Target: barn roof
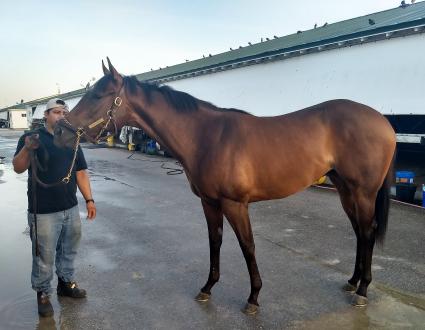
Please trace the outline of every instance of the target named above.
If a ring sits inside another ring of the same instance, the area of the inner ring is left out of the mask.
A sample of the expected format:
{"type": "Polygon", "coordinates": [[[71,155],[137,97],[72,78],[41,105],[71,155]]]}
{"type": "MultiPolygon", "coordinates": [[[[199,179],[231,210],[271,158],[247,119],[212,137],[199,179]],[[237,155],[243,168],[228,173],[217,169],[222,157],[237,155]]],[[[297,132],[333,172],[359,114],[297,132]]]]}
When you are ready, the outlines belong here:
{"type": "MultiPolygon", "coordinates": [[[[214,68],[236,65],[242,62],[255,61],[257,59],[293,51],[315,47],[371,36],[370,42],[375,37],[384,33],[392,31],[403,30],[410,27],[425,26],[425,0],[418,3],[395,8],[335,23],[329,24],[305,31],[299,31],[293,34],[261,42],[233,50],[187,62],[152,71],[147,72],[137,75],[139,80],[156,80],[167,77],[172,77],[177,75],[188,74],[203,70],[214,70],[214,68]]],[[[391,37],[395,37],[399,34],[395,33],[391,37]]]]}

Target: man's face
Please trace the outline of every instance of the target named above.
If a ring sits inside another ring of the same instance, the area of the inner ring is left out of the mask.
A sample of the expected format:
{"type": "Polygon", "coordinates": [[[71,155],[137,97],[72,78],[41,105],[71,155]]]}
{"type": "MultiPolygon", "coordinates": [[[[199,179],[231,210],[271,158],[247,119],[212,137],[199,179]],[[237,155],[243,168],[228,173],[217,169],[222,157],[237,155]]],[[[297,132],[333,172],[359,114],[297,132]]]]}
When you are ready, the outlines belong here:
{"type": "Polygon", "coordinates": [[[49,127],[54,128],[57,122],[58,121],[64,117],[68,112],[68,110],[61,108],[54,108],[47,111],[45,111],[44,116],[46,120],[46,123],[49,127]]]}

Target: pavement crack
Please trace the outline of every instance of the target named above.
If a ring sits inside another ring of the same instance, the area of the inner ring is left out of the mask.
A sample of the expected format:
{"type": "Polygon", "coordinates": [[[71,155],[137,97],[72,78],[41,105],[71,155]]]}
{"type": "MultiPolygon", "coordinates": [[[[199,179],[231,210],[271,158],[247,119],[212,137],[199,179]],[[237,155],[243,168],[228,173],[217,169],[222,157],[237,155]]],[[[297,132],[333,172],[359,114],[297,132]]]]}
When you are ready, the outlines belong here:
{"type": "Polygon", "coordinates": [[[117,182],[123,185],[130,187],[134,189],[136,189],[138,188],[127,183],[117,179],[109,177],[109,176],[104,175],[100,173],[97,173],[91,170],[89,170],[90,175],[92,175],[94,177],[101,177],[105,180],[117,182]]]}

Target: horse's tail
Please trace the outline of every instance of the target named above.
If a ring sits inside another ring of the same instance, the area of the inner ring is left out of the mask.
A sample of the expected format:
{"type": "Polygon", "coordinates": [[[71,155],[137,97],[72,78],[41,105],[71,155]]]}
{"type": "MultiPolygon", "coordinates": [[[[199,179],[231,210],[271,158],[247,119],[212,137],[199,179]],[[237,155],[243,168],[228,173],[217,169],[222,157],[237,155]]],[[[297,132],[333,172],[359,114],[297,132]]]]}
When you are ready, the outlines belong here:
{"type": "Polygon", "coordinates": [[[393,169],[394,157],[389,169],[382,185],[378,192],[375,203],[375,217],[377,225],[376,232],[376,240],[379,245],[383,245],[384,240],[387,229],[389,210],[390,202],[390,191],[391,185],[393,178],[393,169]]]}

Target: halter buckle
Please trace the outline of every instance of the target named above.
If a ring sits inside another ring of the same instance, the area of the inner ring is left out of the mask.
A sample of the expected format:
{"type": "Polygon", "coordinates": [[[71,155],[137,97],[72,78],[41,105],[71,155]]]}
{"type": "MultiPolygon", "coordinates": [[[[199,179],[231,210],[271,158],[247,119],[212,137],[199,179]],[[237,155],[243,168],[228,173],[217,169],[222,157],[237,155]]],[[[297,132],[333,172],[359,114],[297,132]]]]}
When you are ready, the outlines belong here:
{"type": "Polygon", "coordinates": [[[118,96],[117,96],[114,101],[114,103],[118,108],[122,103],[122,98],[121,98],[118,96]]]}

